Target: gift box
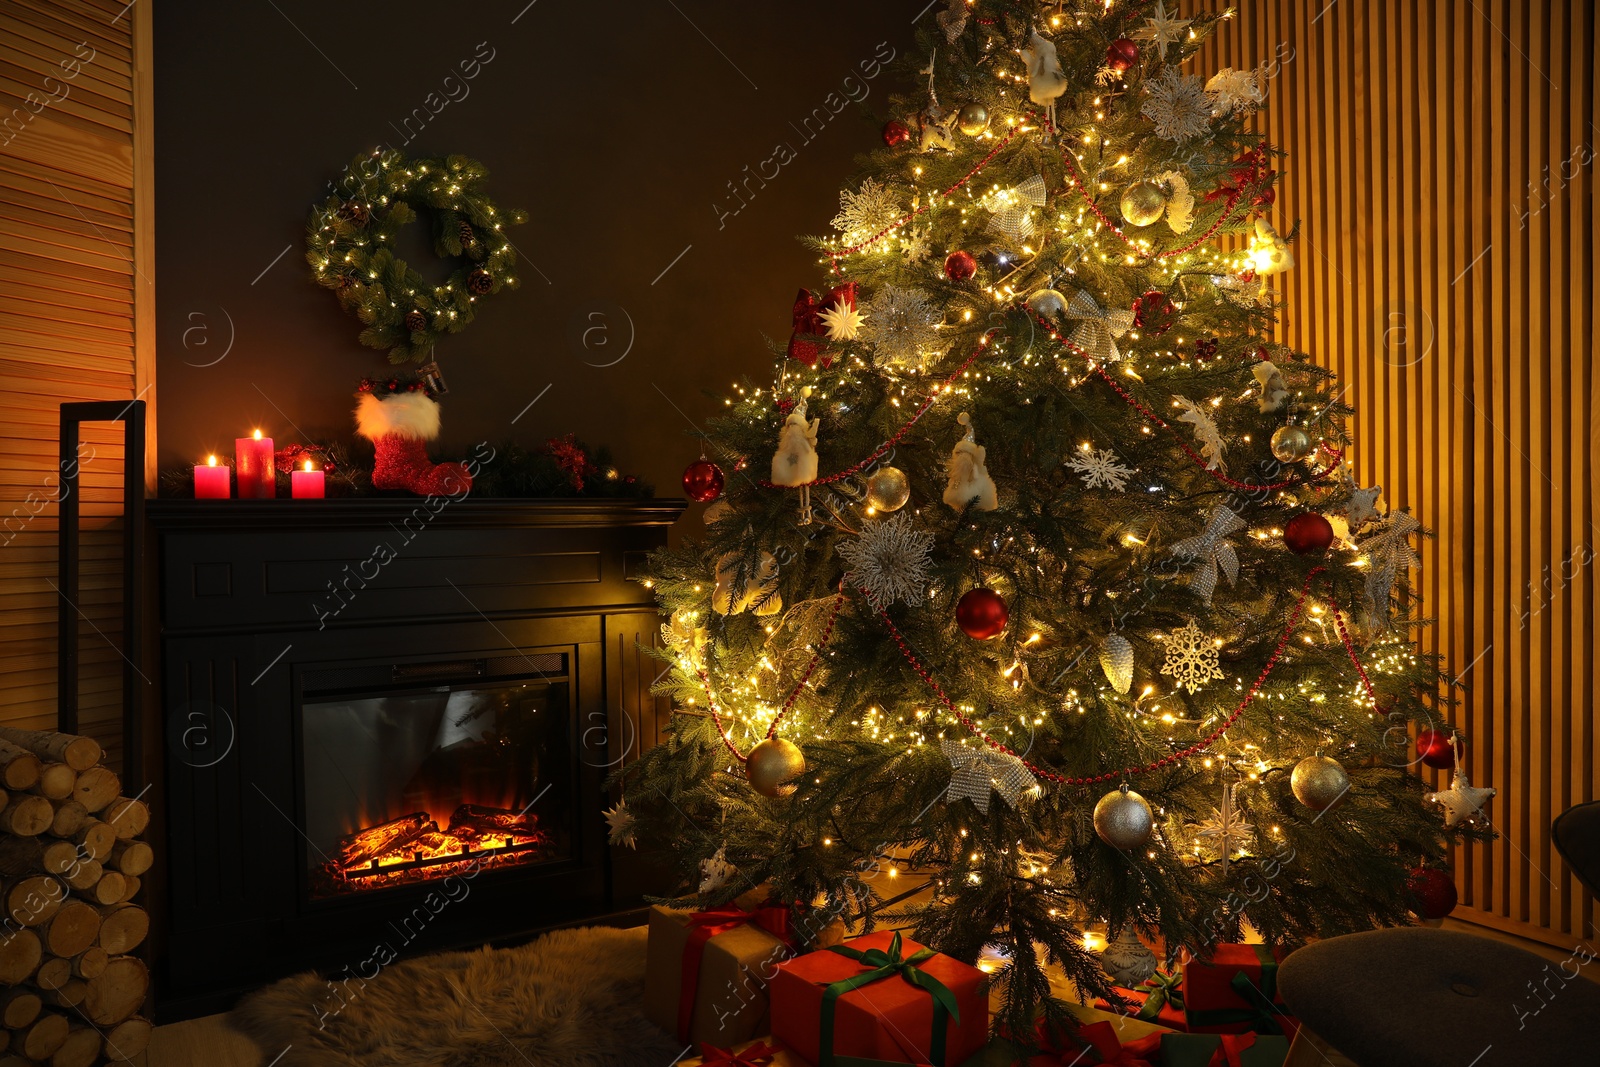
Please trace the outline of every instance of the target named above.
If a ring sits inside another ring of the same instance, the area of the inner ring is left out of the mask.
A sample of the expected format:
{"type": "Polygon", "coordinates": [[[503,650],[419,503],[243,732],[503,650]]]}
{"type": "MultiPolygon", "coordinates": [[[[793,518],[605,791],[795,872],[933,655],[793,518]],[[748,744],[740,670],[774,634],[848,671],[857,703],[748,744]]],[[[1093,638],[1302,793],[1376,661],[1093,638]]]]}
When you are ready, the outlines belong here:
{"type": "Polygon", "coordinates": [[[699,1055],[678,1061],[677,1067],[809,1067],[802,1060],[770,1039],[737,1044],[732,1048],[723,1048],[704,1043],[698,1049],[699,1055]]]}
{"type": "Polygon", "coordinates": [[[1132,988],[1117,986],[1113,987],[1120,998],[1128,1003],[1120,1007],[1113,1001],[1102,999],[1095,1000],[1095,1008],[1154,1023],[1179,1031],[1187,1030],[1181,972],[1165,976],[1158,971],[1149,979],[1132,988]]]}
{"type": "Polygon", "coordinates": [[[1289,1039],[1278,1035],[1238,1034],[1191,1034],[1173,1033],[1161,1035],[1159,1049],[1161,1067],[1282,1067],[1290,1049],[1289,1039]]]}
{"type": "Polygon", "coordinates": [[[1041,1020],[1035,1039],[1045,1051],[1028,1059],[1028,1067],[1089,1067],[1096,1064],[1105,1067],[1153,1067],[1158,1062],[1163,1033],[1157,1032],[1124,1041],[1112,1022],[1102,1021],[1083,1024],[1070,1033],[1050,1030],[1041,1020]]]}
{"type": "Polygon", "coordinates": [[[1285,952],[1260,944],[1222,944],[1216,946],[1208,958],[1186,960],[1182,969],[1185,1021],[1188,1032],[1213,1034],[1254,1032],[1292,1036],[1298,1024],[1288,1013],[1277,993],[1276,983],[1278,966],[1285,952]]]}
{"type": "Polygon", "coordinates": [[[705,1043],[724,1048],[743,1043],[768,1032],[768,981],[779,959],[792,953],[789,910],[780,906],[745,908],[734,905],[702,913],[654,906],[649,915],[644,1011],[651,1022],[686,1043],[705,1043]]]}
{"type": "Polygon", "coordinates": [[[843,1067],[850,1058],[957,1067],[988,1042],[987,978],[982,971],[902,937],[898,932],[881,932],[785,961],[777,969],[770,984],[774,1037],[816,1067],[843,1067]]]}

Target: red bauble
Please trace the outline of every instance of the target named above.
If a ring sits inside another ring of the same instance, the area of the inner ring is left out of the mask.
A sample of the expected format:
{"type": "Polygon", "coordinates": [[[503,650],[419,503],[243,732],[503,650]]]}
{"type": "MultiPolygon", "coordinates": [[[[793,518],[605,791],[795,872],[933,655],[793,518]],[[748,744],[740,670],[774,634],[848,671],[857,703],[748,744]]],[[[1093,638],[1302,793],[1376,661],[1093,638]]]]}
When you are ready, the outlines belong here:
{"type": "Polygon", "coordinates": [[[1452,731],[1440,729],[1423,729],[1418,732],[1416,740],[1416,752],[1422,763],[1434,769],[1452,769],[1455,761],[1455,751],[1452,731]]]}
{"type": "Polygon", "coordinates": [[[1178,309],[1163,290],[1150,290],[1135,300],[1132,307],[1135,326],[1154,335],[1159,335],[1171,329],[1178,319],[1178,309]]]}
{"type": "Polygon", "coordinates": [[[1412,871],[1408,883],[1408,890],[1415,902],[1412,910],[1423,919],[1442,919],[1453,911],[1458,901],[1458,893],[1450,872],[1432,868],[1418,868],[1412,871]]]}
{"type": "Polygon", "coordinates": [[[993,590],[985,587],[977,587],[964,594],[956,604],[956,619],[959,626],[969,637],[980,640],[987,640],[1000,635],[1005,629],[1008,618],[1008,608],[1003,598],[993,590]]]}
{"type": "Polygon", "coordinates": [[[1316,512],[1304,512],[1290,519],[1285,527],[1283,537],[1285,543],[1294,553],[1302,555],[1325,552],[1333,543],[1334,533],[1332,526],[1326,518],[1316,512]]]}
{"type": "Polygon", "coordinates": [[[1107,65],[1120,73],[1128,70],[1138,61],[1139,53],[1137,44],[1128,38],[1121,38],[1112,42],[1108,49],[1106,61],[1107,65]]]}
{"type": "Polygon", "coordinates": [[[690,464],[683,473],[682,482],[685,494],[693,501],[707,503],[717,499],[722,494],[725,482],[723,472],[716,464],[703,458],[690,464]]]}
{"type": "Polygon", "coordinates": [[[882,138],[887,147],[896,147],[907,142],[911,139],[912,133],[908,125],[898,119],[891,119],[882,127],[882,138]]]}
{"type": "Polygon", "coordinates": [[[972,278],[977,270],[977,263],[975,258],[963,249],[950,253],[944,264],[944,271],[947,277],[953,281],[963,282],[972,278]]]}

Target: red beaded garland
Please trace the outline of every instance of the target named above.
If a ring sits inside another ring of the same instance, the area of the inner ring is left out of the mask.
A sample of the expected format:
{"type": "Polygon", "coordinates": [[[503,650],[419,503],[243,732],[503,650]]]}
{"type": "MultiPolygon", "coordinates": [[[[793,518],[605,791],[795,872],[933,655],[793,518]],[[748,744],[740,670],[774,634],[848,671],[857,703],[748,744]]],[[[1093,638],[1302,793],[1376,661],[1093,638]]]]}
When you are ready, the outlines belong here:
{"type": "Polygon", "coordinates": [[[716,464],[705,459],[700,459],[690,464],[683,473],[682,483],[685,494],[693,501],[707,503],[715,500],[722,495],[725,483],[724,474],[716,464]]]}
{"type": "Polygon", "coordinates": [[[897,119],[891,119],[882,127],[882,139],[887,147],[896,147],[909,141],[912,135],[909,126],[905,123],[897,119]]]}
{"type": "Polygon", "coordinates": [[[1417,868],[1412,871],[1408,883],[1408,890],[1417,903],[1413,910],[1423,919],[1441,919],[1449,915],[1457,905],[1458,893],[1451,873],[1435,868],[1417,868]]]}
{"type": "Polygon", "coordinates": [[[1421,762],[1433,769],[1451,769],[1455,764],[1455,743],[1452,731],[1441,729],[1423,729],[1418,732],[1416,740],[1416,751],[1421,762]]]}
{"type": "Polygon", "coordinates": [[[947,257],[944,264],[944,272],[949,279],[958,282],[963,282],[969,280],[977,273],[977,261],[970,253],[963,250],[956,250],[947,257]]]}
{"type": "Polygon", "coordinates": [[[977,587],[964,594],[956,604],[956,619],[959,626],[969,637],[980,640],[991,639],[1000,635],[1005,629],[1008,619],[1008,608],[1003,598],[993,590],[985,587],[977,587]]]}
{"type": "Polygon", "coordinates": [[[1323,516],[1315,512],[1303,512],[1289,520],[1284,529],[1283,538],[1287,547],[1297,554],[1304,555],[1325,552],[1333,543],[1334,533],[1331,523],[1323,516]]]}
{"type": "Polygon", "coordinates": [[[1107,49],[1106,65],[1120,73],[1125,72],[1129,69],[1138,61],[1139,53],[1137,44],[1132,40],[1125,38],[1119,38],[1111,43],[1107,49]]]}

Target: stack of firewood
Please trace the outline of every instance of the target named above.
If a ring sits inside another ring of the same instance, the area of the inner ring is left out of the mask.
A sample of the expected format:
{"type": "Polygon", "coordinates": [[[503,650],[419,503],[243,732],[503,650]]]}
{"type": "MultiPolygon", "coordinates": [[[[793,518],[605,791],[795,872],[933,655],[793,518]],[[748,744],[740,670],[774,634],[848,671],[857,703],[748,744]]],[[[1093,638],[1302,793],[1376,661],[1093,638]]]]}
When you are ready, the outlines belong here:
{"type": "Polygon", "coordinates": [[[135,1060],[148,1044],[152,1025],[138,1014],[146,999],[150,977],[145,963],[130,953],[145,939],[150,923],[145,909],[132,903],[154,861],[151,846],[137,839],[150,821],[147,805],[124,796],[118,775],[100,765],[101,746],[87,737],[0,727],[0,972],[0,1067],[82,1067],[135,1060]]]}

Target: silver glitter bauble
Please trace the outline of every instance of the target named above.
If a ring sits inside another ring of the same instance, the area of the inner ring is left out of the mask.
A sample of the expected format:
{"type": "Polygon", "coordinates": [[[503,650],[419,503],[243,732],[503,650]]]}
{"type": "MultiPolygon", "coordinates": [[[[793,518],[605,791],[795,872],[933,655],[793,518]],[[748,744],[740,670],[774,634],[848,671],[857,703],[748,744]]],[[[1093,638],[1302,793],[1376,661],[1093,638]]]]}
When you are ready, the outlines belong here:
{"type": "Polygon", "coordinates": [[[1272,454],[1282,463],[1296,462],[1303,459],[1311,453],[1313,445],[1309,436],[1300,426],[1286,425],[1274,431],[1270,443],[1272,454]]]}
{"type": "Polygon", "coordinates": [[[1157,183],[1150,181],[1140,181],[1131,185],[1123,192],[1120,202],[1120,207],[1123,218],[1132,225],[1141,227],[1150,225],[1159,220],[1167,205],[1167,195],[1157,183]]]}
{"type": "Polygon", "coordinates": [[[904,472],[892,466],[885,466],[873,472],[866,481],[866,500],[869,506],[880,512],[892,513],[905,505],[909,500],[910,488],[908,479],[904,472]]]}
{"type": "Polygon", "coordinates": [[[1140,847],[1148,841],[1153,831],[1153,815],[1149,804],[1141,795],[1124,786],[1102,797],[1094,808],[1093,823],[1097,833],[1103,841],[1117,849],[1128,850],[1140,847]]]}
{"type": "Polygon", "coordinates": [[[769,738],[756,745],[747,756],[746,770],[750,783],[757,792],[767,797],[787,797],[797,788],[793,780],[806,771],[805,759],[801,750],[797,745],[781,738],[769,738]]]}
{"type": "Polygon", "coordinates": [[[1294,766],[1291,776],[1291,788],[1297,800],[1302,804],[1315,811],[1327,810],[1339,802],[1349,789],[1350,781],[1343,767],[1334,758],[1313,756],[1304,759],[1294,766]]]}
{"type": "Polygon", "coordinates": [[[1032,310],[1039,315],[1046,318],[1055,318],[1065,311],[1067,304],[1065,297],[1059,291],[1052,289],[1041,289],[1031,294],[1027,299],[1027,303],[1032,310]]]}

